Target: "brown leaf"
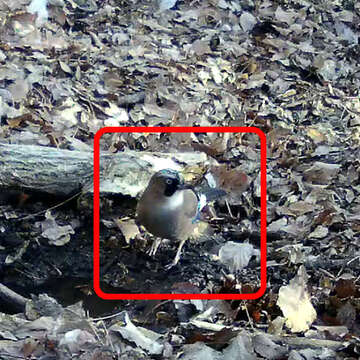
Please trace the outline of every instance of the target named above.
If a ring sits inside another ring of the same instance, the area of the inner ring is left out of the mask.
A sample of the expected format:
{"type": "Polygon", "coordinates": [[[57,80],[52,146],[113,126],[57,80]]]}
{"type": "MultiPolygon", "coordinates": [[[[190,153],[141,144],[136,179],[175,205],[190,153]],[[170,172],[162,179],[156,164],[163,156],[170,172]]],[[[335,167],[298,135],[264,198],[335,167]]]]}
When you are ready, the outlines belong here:
{"type": "Polygon", "coordinates": [[[12,128],[15,129],[20,128],[25,125],[23,124],[28,121],[32,121],[32,115],[29,113],[28,113],[12,118],[8,118],[7,121],[8,125],[12,128]]]}
{"type": "Polygon", "coordinates": [[[336,284],[334,289],[336,292],[338,297],[341,298],[347,298],[353,296],[355,296],[356,292],[356,286],[354,282],[354,279],[339,279],[336,284]]]}

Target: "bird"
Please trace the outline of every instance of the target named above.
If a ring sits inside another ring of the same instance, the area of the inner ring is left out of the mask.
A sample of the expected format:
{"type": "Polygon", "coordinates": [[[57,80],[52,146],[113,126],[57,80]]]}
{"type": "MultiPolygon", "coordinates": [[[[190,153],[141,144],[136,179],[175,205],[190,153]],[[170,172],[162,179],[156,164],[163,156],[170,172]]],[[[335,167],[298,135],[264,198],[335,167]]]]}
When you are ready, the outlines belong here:
{"type": "Polygon", "coordinates": [[[208,201],[212,201],[226,194],[226,192],[220,189],[211,188],[205,193],[198,193],[193,189],[191,185],[185,183],[178,171],[170,169],[162,169],[153,175],[138,202],[137,207],[137,219],[140,224],[144,226],[146,230],[158,238],[153,244],[150,250],[149,254],[154,256],[162,240],[163,239],[180,242],[174,260],[165,268],[169,269],[177,264],[180,260],[181,252],[185,242],[191,235],[200,219],[200,213],[208,201]]]}

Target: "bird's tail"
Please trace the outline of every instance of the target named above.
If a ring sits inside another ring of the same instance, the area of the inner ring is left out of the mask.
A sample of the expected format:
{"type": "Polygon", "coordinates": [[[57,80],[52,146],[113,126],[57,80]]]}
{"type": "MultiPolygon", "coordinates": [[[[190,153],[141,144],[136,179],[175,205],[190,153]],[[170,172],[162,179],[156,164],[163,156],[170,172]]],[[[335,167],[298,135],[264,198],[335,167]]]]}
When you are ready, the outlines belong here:
{"type": "Polygon", "coordinates": [[[228,194],[226,192],[226,191],[216,188],[208,188],[204,189],[201,189],[201,194],[205,195],[206,199],[207,202],[211,202],[221,198],[228,194]]]}
{"type": "Polygon", "coordinates": [[[196,194],[198,198],[198,210],[196,218],[196,220],[198,220],[200,215],[201,210],[210,202],[217,200],[226,195],[227,195],[226,191],[216,188],[212,188],[208,187],[210,188],[201,189],[201,192],[196,194]]]}
{"type": "Polygon", "coordinates": [[[224,196],[227,195],[226,191],[216,188],[212,188],[208,187],[210,188],[202,188],[200,193],[196,193],[198,198],[198,205],[197,214],[194,219],[194,223],[200,220],[201,216],[200,214],[207,204],[218,199],[219,199],[224,196]]]}

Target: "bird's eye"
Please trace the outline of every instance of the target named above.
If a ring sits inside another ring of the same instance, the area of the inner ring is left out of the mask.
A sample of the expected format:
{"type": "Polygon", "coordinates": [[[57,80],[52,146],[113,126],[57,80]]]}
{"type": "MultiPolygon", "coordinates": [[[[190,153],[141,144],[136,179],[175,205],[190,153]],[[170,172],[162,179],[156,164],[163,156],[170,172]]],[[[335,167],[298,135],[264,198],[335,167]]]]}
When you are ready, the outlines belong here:
{"type": "Polygon", "coordinates": [[[171,185],[173,181],[171,180],[173,179],[166,179],[166,184],[171,185]]]}

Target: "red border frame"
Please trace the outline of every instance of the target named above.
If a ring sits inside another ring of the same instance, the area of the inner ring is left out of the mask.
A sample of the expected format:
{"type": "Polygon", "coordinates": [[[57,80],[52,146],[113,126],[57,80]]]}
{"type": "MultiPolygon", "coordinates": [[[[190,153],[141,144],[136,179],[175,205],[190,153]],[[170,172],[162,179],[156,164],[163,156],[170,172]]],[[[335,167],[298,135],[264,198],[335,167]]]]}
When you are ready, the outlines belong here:
{"type": "Polygon", "coordinates": [[[256,299],[262,296],[266,290],[266,136],[261,130],[255,127],[103,127],[95,134],[94,141],[94,173],[93,178],[94,206],[93,221],[94,230],[93,277],[93,284],[95,292],[100,298],[111,300],[134,299],[157,299],[161,300],[166,299],[256,299]],[[261,162],[260,167],[261,189],[261,200],[260,198],[261,212],[260,216],[261,222],[261,250],[260,287],[257,292],[248,294],[147,294],[112,294],[103,292],[100,287],[100,266],[99,251],[100,247],[99,234],[100,236],[99,227],[100,213],[99,209],[100,161],[100,140],[102,135],[106,133],[115,133],[127,133],[131,132],[140,133],[186,133],[190,132],[197,133],[205,133],[212,132],[225,133],[229,132],[234,133],[254,133],[258,135],[260,140],[260,147],[261,162]]]}

